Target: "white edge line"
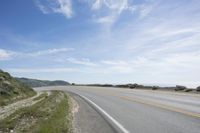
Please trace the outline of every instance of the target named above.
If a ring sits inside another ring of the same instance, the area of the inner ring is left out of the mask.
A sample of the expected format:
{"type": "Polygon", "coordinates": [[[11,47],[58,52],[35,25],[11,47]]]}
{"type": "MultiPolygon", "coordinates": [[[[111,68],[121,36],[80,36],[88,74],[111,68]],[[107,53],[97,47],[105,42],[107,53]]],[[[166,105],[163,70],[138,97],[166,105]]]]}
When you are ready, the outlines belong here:
{"type": "Polygon", "coordinates": [[[81,97],[82,97],[88,101],[100,111],[114,123],[123,133],[130,133],[127,129],[126,130],[122,124],[121,124],[111,116],[104,110],[92,101],[86,97],[81,95],[81,97]]]}

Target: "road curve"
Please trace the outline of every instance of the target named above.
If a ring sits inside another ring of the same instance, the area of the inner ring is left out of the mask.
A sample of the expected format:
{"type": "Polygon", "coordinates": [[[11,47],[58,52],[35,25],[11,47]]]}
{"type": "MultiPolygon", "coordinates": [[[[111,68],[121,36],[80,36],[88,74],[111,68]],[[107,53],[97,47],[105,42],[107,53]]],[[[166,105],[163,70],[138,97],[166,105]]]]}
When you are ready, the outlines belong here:
{"type": "Polygon", "coordinates": [[[121,129],[120,125],[122,128],[121,132],[126,133],[130,132],[131,133],[200,133],[200,96],[197,94],[193,94],[179,93],[163,91],[139,90],[124,89],[120,88],[100,87],[73,86],[66,86],[64,87],[47,87],[41,89],[52,89],[63,90],[67,91],[72,92],[81,96],[93,103],[99,107],[102,114],[104,110],[103,115],[109,119],[111,123],[121,129]]]}

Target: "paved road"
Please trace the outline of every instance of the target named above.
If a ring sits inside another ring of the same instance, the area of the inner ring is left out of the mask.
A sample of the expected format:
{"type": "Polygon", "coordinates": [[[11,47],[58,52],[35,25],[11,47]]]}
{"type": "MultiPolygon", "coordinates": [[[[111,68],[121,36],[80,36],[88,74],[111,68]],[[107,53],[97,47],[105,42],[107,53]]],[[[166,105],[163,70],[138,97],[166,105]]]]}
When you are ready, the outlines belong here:
{"type": "MultiPolygon", "coordinates": [[[[70,87],[59,87],[53,88],[69,91],[81,95],[94,104],[100,108],[100,110],[110,123],[119,128],[122,132],[126,133],[130,132],[131,133],[200,133],[200,94],[187,94],[171,92],[162,91],[140,90],[134,90],[118,88],[94,87],[68,86],[70,87]]],[[[48,89],[53,89],[51,88],[45,88],[48,89]]]]}

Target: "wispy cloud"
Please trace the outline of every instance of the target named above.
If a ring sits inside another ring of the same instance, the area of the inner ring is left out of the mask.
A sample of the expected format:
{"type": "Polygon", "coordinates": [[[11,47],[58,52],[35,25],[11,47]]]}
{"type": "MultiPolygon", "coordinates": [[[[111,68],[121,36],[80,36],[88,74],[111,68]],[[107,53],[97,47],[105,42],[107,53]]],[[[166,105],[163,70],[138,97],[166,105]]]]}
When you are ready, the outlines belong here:
{"type": "Polygon", "coordinates": [[[127,62],[126,61],[118,60],[117,61],[113,60],[104,60],[100,61],[100,62],[107,65],[127,65],[127,62]]]}
{"type": "Polygon", "coordinates": [[[146,0],[146,1],[139,4],[134,4],[136,3],[130,0],[95,0],[93,1],[89,1],[92,2],[92,6],[91,8],[94,12],[94,18],[95,22],[100,23],[106,25],[111,25],[117,21],[120,16],[124,11],[128,11],[132,14],[137,14],[139,19],[144,18],[150,14],[154,9],[155,8],[159,5],[159,1],[150,0],[146,0]]]}
{"type": "MultiPolygon", "coordinates": [[[[94,22],[102,24],[108,26],[110,26],[117,21],[120,16],[124,11],[128,11],[131,13],[138,12],[139,16],[139,18],[143,18],[146,16],[154,9],[158,2],[152,1],[154,0],[146,1],[141,4],[132,4],[134,3],[130,0],[84,0],[84,3],[87,3],[92,6],[90,7],[91,9],[92,15],[94,22]]],[[[62,14],[68,18],[71,18],[76,11],[73,11],[72,1],[70,0],[35,0],[36,6],[45,14],[54,13],[58,13],[62,14]]],[[[82,2],[80,1],[76,0],[79,2],[82,2]]]]}
{"type": "Polygon", "coordinates": [[[100,15],[95,15],[95,17],[94,18],[97,23],[99,23],[107,25],[111,25],[117,20],[119,15],[125,10],[130,9],[129,7],[130,5],[128,4],[128,0],[114,0],[116,1],[110,0],[97,0],[93,1],[91,9],[96,12],[101,12],[100,15]]]}
{"type": "Polygon", "coordinates": [[[64,52],[72,51],[75,49],[71,48],[56,48],[58,49],[54,48],[56,49],[51,49],[43,50],[35,52],[29,53],[26,55],[33,56],[38,56],[47,55],[59,53],[64,52]]]}
{"type": "Polygon", "coordinates": [[[133,71],[132,67],[128,66],[113,66],[109,68],[110,70],[109,74],[110,73],[116,74],[114,73],[121,74],[131,74],[133,71]]]}
{"type": "Polygon", "coordinates": [[[7,68],[6,70],[13,73],[39,73],[37,72],[42,73],[56,73],[71,72],[76,72],[80,70],[73,68],[30,68],[32,69],[28,68],[7,68]]]}
{"type": "Polygon", "coordinates": [[[71,18],[73,14],[72,4],[71,0],[36,0],[36,2],[35,2],[38,8],[45,14],[54,13],[58,13],[63,15],[67,18],[71,18]]]}
{"type": "Polygon", "coordinates": [[[0,60],[7,60],[11,59],[11,58],[13,54],[13,52],[7,50],[1,49],[0,50],[0,60]]]}
{"type": "Polygon", "coordinates": [[[76,64],[87,66],[96,66],[98,65],[92,62],[88,59],[84,58],[80,59],[72,58],[68,58],[67,61],[71,63],[76,64]]]}
{"type": "Polygon", "coordinates": [[[62,53],[71,51],[75,50],[72,48],[53,48],[55,49],[50,49],[42,50],[34,52],[25,52],[11,51],[3,49],[0,49],[0,60],[9,60],[19,58],[24,58],[37,57],[50,55],[62,53]]]}

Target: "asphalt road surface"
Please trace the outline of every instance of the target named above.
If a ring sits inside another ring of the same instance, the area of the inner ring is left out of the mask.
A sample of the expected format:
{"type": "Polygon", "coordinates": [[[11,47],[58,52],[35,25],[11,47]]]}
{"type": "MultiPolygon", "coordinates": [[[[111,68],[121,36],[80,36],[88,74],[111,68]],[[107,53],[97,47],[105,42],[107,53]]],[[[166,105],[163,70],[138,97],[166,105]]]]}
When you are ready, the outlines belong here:
{"type": "MultiPolygon", "coordinates": [[[[53,87],[41,88],[44,89],[54,89],[63,90],[74,93],[79,95],[99,112],[112,127],[116,129],[116,132],[129,133],[200,133],[200,94],[180,93],[164,91],[140,90],[135,90],[119,88],[101,87],[72,86],[67,86],[65,87],[53,87]]],[[[89,120],[92,118],[86,118],[89,120]]]]}

